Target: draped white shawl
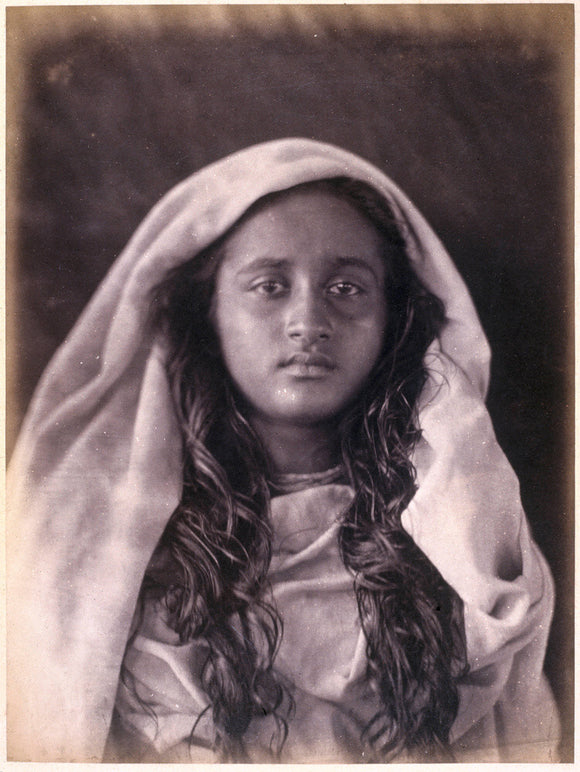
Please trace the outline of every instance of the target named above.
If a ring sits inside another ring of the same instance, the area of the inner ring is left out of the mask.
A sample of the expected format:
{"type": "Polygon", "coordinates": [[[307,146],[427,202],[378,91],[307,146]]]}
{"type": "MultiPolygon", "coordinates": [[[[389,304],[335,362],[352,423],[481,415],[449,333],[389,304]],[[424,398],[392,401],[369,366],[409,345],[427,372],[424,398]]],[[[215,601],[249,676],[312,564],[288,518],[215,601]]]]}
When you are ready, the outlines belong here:
{"type": "MultiPolygon", "coordinates": [[[[9,478],[8,545],[8,751],[11,759],[45,761],[96,761],[101,758],[110,722],[121,662],[144,570],[167,521],[179,500],[181,484],[181,443],[167,383],[162,350],[148,327],[149,293],[169,269],[193,257],[225,231],[261,195],[312,180],[345,175],[368,182],[388,199],[405,239],[413,267],[426,286],[444,302],[448,321],[427,355],[431,375],[419,402],[423,438],[414,457],[420,488],[403,517],[404,527],[464,600],[469,658],[473,673],[482,675],[465,700],[474,700],[474,711],[460,711],[454,736],[467,732],[475,721],[494,709],[512,729],[510,742],[537,743],[557,735],[555,711],[541,672],[553,601],[552,580],[544,560],[531,539],[519,499],[518,482],[497,443],[484,403],[489,371],[489,349],[468,292],[439,239],[406,196],[378,168],[339,148],[304,139],[287,139],[254,146],[201,170],[170,191],[144,220],[46,370],[31,405],[12,462],[9,478]]],[[[524,758],[535,759],[535,752],[528,745],[524,758]]]]}

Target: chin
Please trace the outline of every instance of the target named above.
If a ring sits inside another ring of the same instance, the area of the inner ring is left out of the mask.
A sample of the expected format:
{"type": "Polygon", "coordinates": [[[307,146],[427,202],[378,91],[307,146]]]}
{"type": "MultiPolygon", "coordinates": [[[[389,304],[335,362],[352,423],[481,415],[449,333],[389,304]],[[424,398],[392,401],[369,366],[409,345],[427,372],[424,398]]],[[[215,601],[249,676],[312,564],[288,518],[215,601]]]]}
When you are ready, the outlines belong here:
{"type": "Polygon", "coordinates": [[[302,409],[292,409],[280,414],[280,418],[287,423],[292,423],[298,426],[311,426],[332,421],[340,414],[341,408],[331,409],[327,403],[323,406],[309,406],[302,409]]]}

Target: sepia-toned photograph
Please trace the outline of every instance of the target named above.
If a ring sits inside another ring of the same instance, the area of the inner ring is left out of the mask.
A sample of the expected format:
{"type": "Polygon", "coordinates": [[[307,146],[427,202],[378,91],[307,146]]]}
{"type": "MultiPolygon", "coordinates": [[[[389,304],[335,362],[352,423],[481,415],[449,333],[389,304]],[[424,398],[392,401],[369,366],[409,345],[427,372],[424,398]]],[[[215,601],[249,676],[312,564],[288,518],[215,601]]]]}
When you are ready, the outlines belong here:
{"type": "Polygon", "coordinates": [[[22,762],[351,764],[355,763],[572,762],[574,742],[574,388],[573,202],[574,8],[572,4],[17,6],[6,8],[7,606],[7,761],[22,762]]]}

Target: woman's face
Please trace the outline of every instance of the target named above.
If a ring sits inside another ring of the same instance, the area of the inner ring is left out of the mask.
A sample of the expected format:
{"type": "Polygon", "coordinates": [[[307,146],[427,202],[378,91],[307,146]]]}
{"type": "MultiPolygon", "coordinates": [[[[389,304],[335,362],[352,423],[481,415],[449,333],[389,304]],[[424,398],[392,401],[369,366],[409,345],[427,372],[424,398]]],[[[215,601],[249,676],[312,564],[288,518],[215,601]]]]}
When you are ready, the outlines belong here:
{"type": "Polygon", "coordinates": [[[387,318],[383,243],[377,228],[352,205],[328,192],[301,190],[287,193],[246,219],[225,242],[224,256],[217,273],[212,315],[227,370],[256,416],[266,423],[312,425],[332,419],[358,394],[381,352],[387,318]]]}

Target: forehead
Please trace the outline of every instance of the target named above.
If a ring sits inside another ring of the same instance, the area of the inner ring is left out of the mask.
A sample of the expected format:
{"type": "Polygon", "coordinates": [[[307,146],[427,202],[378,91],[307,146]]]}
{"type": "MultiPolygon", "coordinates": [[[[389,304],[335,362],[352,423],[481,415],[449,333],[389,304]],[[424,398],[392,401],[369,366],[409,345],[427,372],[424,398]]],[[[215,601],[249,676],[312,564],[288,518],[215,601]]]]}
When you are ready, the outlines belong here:
{"type": "Polygon", "coordinates": [[[314,261],[327,257],[352,257],[365,258],[375,265],[382,264],[385,249],[383,236],[369,218],[353,204],[341,197],[326,191],[306,189],[286,192],[265,203],[244,218],[224,242],[226,262],[237,262],[257,257],[308,258],[314,261]]]}

